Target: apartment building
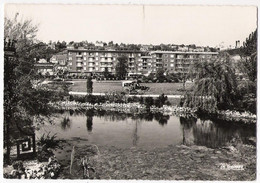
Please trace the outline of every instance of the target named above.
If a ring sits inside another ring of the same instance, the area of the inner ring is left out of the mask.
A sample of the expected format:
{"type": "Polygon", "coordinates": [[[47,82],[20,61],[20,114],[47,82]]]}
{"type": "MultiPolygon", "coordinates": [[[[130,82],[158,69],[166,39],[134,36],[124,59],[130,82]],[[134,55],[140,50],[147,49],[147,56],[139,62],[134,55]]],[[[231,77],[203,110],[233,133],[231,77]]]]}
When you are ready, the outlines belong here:
{"type": "Polygon", "coordinates": [[[158,69],[162,68],[163,69],[169,73],[187,73],[191,65],[197,62],[201,59],[209,59],[218,55],[218,52],[190,52],[170,51],[153,51],[155,52],[150,52],[151,58],[151,63],[150,72],[155,73],[156,73],[158,69]]]}
{"type": "Polygon", "coordinates": [[[69,48],[67,51],[68,66],[67,64],[68,69],[71,74],[83,74],[94,75],[99,74],[105,71],[105,68],[107,68],[109,72],[115,74],[115,69],[117,62],[117,58],[121,56],[126,56],[128,60],[128,75],[148,75],[151,73],[156,73],[158,69],[162,68],[169,73],[187,73],[191,65],[201,59],[205,59],[215,57],[218,55],[218,52],[193,52],[185,51],[187,52],[179,51],[153,51],[149,52],[139,51],[101,50],[90,50],[82,48],[74,49],[69,48]]]}
{"type": "Polygon", "coordinates": [[[68,49],[68,69],[70,73],[77,73],[75,74],[82,73],[95,74],[104,72],[106,67],[107,69],[108,67],[108,71],[112,73],[115,73],[115,69],[117,62],[117,58],[121,56],[126,56],[128,59],[128,67],[129,65],[128,72],[131,73],[137,73],[137,65],[142,55],[142,51],[126,51],[98,50],[76,49],[68,49]]]}

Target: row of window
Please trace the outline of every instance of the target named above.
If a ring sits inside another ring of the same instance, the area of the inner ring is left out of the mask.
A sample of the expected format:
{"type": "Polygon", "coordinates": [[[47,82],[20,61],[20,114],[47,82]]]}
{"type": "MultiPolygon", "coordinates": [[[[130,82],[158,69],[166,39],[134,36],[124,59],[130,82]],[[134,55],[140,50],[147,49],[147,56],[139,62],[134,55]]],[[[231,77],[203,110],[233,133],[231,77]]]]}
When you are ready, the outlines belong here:
{"type": "MultiPolygon", "coordinates": [[[[76,55],[80,56],[81,55],[96,56],[100,56],[98,55],[103,56],[108,56],[106,57],[117,56],[128,55],[130,57],[140,56],[139,57],[141,56],[141,53],[135,54],[119,53],[107,53],[91,52],[76,52],[76,55]]],[[[68,55],[73,55],[73,52],[69,52],[68,55]]]]}

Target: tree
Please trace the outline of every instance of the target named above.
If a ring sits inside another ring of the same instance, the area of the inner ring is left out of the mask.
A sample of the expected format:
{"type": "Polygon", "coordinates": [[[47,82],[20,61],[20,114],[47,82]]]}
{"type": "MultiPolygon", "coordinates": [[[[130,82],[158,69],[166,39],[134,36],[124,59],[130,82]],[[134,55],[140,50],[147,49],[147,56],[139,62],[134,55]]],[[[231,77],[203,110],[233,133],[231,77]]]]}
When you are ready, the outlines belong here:
{"type": "Polygon", "coordinates": [[[257,52],[257,28],[255,31],[250,34],[248,38],[245,39],[247,40],[243,43],[242,52],[245,56],[250,56],[255,53],[257,52]]]}
{"type": "Polygon", "coordinates": [[[194,81],[193,92],[185,94],[184,106],[195,107],[204,111],[214,112],[219,109],[232,109],[236,103],[237,89],[237,84],[235,74],[235,70],[232,65],[230,57],[227,53],[222,53],[216,59],[206,60],[202,60],[194,64],[190,71],[189,75],[194,78],[195,82],[194,81]]]}
{"type": "Polygon", "coordinates": [[[54,96],[51,91],[46,91],[35,86],[33,86],[33,82],[38,76],[34,69],[35,57],[38,43],[35,37],[38,30],[38,26],[33,24],[31,20],[18,20],[18,12],[13,19],[5,17],[4,28],[4,35],[5,40],[15,40],[15,44],[13,47],[14,54],[13,59],[10,59],[7,52],[9,47],[5,43],[4,62],[4,122],[5,132],[6,156],[5,161],[10,162],[10,150],[11,142],[17,139],[21,135],[30,135],[34,133],[33,122],[43,122],[44,118],[43,116],[47,116],[51,110],[51,108],[48,104],[50,100],[50,96],[54,96]]]}
{"type": "Polygon", "coordinates": [[[89,77],[87,79],[87,93],[92,93],[93,91],[93,84],[92,79],[93,78],[89,77]]]}
{"type": "Polygon", "coordinates": [[[118,57],[118,62],[115,69],[116,73],[116,76],[120,79],[124,79],[128,72],[127,69],[128,71],[128,66],[127,57],[125,56],[120,56],[122,57],[118,57]]]}
{"type": "Polygon", "coordinates": [[[111,77],[111,74],[109,72],[107,67],[105,67],[105,71],[104,69],[103,74],[106,79],[111,77]]]}
{"type": "Polygon", "coordinates": [[[251,112],[256,113],[256,106],[257,78],[257,30],[256,30],[252,33],[251,33],[244,43],[244,45],[242,48],[242,52],[241,56],[242,58],[238,67],[240,71],[240,72],[244,74],[248,80],[240,81],[239,85],[238,85],[240,96],[241,104],[240,108],[242,108],[251,112]]]}
{"type": "Polygon", "coordinates": [[[156,75],[157,81],[162,82],[166,79],[165,75],[164,74],[164,70],[161,68],[157,70],[156,75]]]}
{"type": "Polygon", "coordinates": [[[241,56],[244,57],[241,62],[240,67],[240,71],[248,76],[248,79],[256,84],[257,74],[257,30],[256,30],[252,33],[251,33],[244,43],[244,45],[242,48],[242,52],[241,56]]]}

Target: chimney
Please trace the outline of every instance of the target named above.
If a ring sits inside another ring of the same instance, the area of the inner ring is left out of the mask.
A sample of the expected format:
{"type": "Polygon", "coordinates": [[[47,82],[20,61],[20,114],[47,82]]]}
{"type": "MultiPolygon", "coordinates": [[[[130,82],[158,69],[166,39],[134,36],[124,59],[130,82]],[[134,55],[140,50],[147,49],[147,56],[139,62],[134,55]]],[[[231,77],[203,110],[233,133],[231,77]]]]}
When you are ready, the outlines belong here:
{"type": "Polygon", "coordinates": [[[240,46],[240,41],[238,39],[236,42],[236,47],[234,48],[239,48],[240,46]]]}

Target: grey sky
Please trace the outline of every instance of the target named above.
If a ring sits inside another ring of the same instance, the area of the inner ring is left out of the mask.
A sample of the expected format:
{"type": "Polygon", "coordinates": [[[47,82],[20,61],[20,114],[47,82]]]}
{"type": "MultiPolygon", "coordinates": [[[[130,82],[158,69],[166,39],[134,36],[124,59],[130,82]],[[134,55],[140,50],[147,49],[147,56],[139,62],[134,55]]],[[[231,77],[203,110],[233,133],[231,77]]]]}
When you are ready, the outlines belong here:
{"type": "Polygon", "coordinates": [[[9,4],[5,6],[5,16],[14,16],[15,12],[18,12],[26,18],[31,18],[36,23],[40,24],[39,30],[37,38],[46,42],[50,40],[55,41],[61,40],[70,41],[80,41],[85,40],[94,42],[98,40],[107,42],[113,40],[114,42],[156,44],[164,43],[181,44],[194,44],[204,46],[215,46],[223,42],[225,46],[234,45],[236,40],[243,42],[250,33],[256,29],[257,23],[257,11],[256,7],[250,6],[156,6],[120,5],[49,5],[9,4]]]}

